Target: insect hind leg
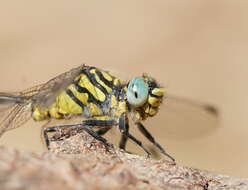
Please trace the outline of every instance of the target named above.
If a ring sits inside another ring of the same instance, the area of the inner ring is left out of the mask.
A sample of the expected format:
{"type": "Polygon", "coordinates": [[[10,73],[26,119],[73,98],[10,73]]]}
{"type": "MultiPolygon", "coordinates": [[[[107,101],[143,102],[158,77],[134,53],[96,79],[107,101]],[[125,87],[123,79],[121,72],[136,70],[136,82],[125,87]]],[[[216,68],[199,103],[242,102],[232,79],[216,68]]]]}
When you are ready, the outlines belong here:
{"type": "Polygon", "coordinates": [[[91,119],[93,120],[87,120],[79,124],[68,125],[64,125],[51,127],[45,128],[43,131],[43,133],[45,140],[46,145],[49,151],[50,147],[50,142],[49,138],[48,133],[55,132],[60,131],[58,130],[68,129],[83,130],[87,132],[90,135],[99,141],[100,141],[104,144],[106,148],[110,146],[105,138],[102,137],[100,133],[99,135],[98,132],[94,131],[93,128],[95,126],[99,126],[106,128],[106,130],[101,132],[105,132],[106,133],[111,127],[112,126],[117,124],[115,120],[97,120],[91,119]]]}

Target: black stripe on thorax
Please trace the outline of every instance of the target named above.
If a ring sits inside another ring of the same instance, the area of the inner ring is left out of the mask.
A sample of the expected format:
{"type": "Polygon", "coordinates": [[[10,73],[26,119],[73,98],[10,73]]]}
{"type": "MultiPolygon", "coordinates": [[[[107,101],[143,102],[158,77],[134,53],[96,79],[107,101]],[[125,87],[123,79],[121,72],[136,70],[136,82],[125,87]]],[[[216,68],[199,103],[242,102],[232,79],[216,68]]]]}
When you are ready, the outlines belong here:
{"type": "Polygon", "coordinates": [[[104,82],[109,88],[113,89],[115,87],[113,83],[113,81],[110,81],[106,79],[100,71],[96,69],[96,73],[100,80],[104,82]]]}
{"type": "MultiPolygon", "coordinates": [[[[122,95],[120,98],[120,94],[123,94],[124,97],[124,95],[122,91],[124,86],[117,86],[113,84],[114,78],[114,76],[112,81],[107,80],[99,70],[95,67],[90,67],[85,70],[82,70],[81,73],[86,75],[92,84],[97,86],[98,87],[96,84],[97,84],[102,87],[99,88],[101,91],[103,87],[105,91],[105,88],[96,81],[95,76],[96,74],[102,82],[107,86],[113,90],[113,95],[115,95],[118,101],[121,97],[122,99],[122,95]],[[89,71],[93,69],[95,69],[95,73],[90,73],[89,71]]],[[[107,99],[108,92],[104,91],[103,91],[106,96],[106,98],[104,102],[100,102],[99,100],[95,99],[95,98],[87,89],[80,86],[77,81],[77,84],[75,84],[78,91],[81,92],[88,93],[89,95],[89,101],[96,102],[97,102],[98,105],[100,105],[107,102],[108,97],[107,99]]]]}
{"type": "Polygon", "coordinates": [[[95,74],[93,73],[88,72],[92,69],[96,69],[92,67],[91,66],[90,70],[84,70],[80,73],[82,74],[85,74],[91,83],[96,87],[102,91],[105,95],[106,97],[108,93],[107,91],[102,85],[98,83],[95,77],[95,74]]]}
{"type": "MultiPolygon", "coordinates": [[[[101,105],[103,102],[100,101],[94,97],[88,89],[79,85],[79,82],[80,78],[78,81],[74,81],[74,83],[73,83],[75,86],[76,90],[80,93],[87,93],[88,95],[88,100],[86,100],[90,103],[95,103],[99,105],[101,105]]],[[[106,97],[105,101],[107,99],[106,97]]]]}
{"type": "Polygon", "coordinates": [[[113,76],[113,80],[111,81],[107,80],[100,71],[96,69],[96,74],[103,83],[104,81],[105,85],[106,85],[113,90],[113,93],[116,97],[118,101],[121,97],[120,96],[120,94],[123,94],[123,90],[125,86],[119,85],[121,86],[114,85],[113,82],[115,78],[113,76]]]}
{"type": "Polygon", "coordinates": [[[67,95],[77,104],[83,109],[84,109],[85,105],[76,97],[70,89],[67,89],[66,92],[67,95]]]}

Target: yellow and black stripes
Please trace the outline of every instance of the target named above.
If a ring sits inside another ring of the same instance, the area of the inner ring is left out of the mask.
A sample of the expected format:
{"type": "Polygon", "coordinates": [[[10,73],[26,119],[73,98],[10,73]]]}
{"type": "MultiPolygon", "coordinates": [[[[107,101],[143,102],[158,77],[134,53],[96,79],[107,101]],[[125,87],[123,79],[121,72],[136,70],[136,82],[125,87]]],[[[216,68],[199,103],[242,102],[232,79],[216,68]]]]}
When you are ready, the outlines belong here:
{"type": "MultiPolygon", "coordinates": [[[[89,72],[92,70],[87,71],[89,70],[83,70],[81,73],[81,75],[85,75],[88,79],[89,81],[94,87],[99,89],[102,93],[106,95],[107,94],[111,91],[108,92],[106,88],[103,87],[105,86],[102,86],[96,79],[96,75],[98,74],[94,73],[96,74],[89,72]]],[[[77,82],[81,83],[83,82],[79,81],[77,82]]],[[[112,89],[111,90],[112,92],[112,89]]]]}
{"type": "Polygon", "coordinates": [[[66,92],[67,95],[78,105],[83,109],[85,106],[82,102],[82,101],[79,100],[73,93],[70,89],[67,89],[66,92]]]}
{"type": "Polygon", "coordinates": [[[75,79],[56,99],[56,103],[51,106],[50,111],[51,116],[55,117],[62,114],[79,114],[88,113],[85,115],[92,116],[98,116],[104,114],[110,114],[110,110],[116,106],[121,89],[119,85],[120,81],[106,72],[101,71],[93,67],[87,67],[82,69],[78,76],[75,79]]]}
{"type": "Polygon", "coordinates": [[[115,87],[113,83],[113,79],[110,75],[109,76],[106,72],[105,75],[101,72],[97,70],[95,70],[96,77],[97,75],[101,81],[111,89],[114,89],[115,87]]]}
{"type": "MultiPolygon", "coordinates": [[[[102,105],[100,104],[104,101],[100,101],[97,97],[97,94],[95,93],[90,92],[86,87],[82,87],[79,83],[80,82],[75,81],[77,82],[72,83],[75,85],[75,89],[76,89],[78,93],[86,93],[88,96],[87,102],[90,103],[95,103],[99,105],[102,105]]],[[[103,95],[105,96],[105,94],[103,95]]],[[[105,99],[107,98],[103,98],[105,99]]]]}

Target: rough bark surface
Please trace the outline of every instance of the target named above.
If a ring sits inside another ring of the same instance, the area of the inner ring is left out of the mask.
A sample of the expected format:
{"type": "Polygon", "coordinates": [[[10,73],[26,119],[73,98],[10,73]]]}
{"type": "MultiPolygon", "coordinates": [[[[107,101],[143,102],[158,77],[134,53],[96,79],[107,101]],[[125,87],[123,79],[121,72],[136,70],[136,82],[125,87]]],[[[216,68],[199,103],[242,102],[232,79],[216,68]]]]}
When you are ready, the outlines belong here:
{"type": "Polygon", "coordinates": [[[0,148],[0,190],[31,189],[61,189],[74,189],[97,190],[101,189],[120,190],[142,189],[143,190],[161,190],[159,189],[172,190],[190,189],[209,190],[248,189],[248,179],[242,179],[214,174],[196,169],[180,166],[174,163],[164,160],[157,161],[140,156],[126,153],[114,147],[107,151],[103,145],[88,135],[84,133],[82,134],[73,136],[68,139],[51,143],[51,151],[42,154],[26,152],[10,149],[3,147],[0,148]]]}

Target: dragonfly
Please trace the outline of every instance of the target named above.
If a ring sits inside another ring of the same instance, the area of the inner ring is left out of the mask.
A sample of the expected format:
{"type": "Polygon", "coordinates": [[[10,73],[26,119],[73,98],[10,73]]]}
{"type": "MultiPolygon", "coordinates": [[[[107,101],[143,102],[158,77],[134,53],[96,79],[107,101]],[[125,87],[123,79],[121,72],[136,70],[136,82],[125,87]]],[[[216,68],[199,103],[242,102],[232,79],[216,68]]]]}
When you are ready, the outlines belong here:
{"type": "MultiPolygon", "coordinates": [[[[119,148],[126,150],[126,145],[128,140],[132,141],[144,150],[148,156],[151,154],[149,148],[145,147],[143,142],[130,133],[129,127],[131,120],[139,131],[164,155],[174,162],[175,160],[156,140],[150,132],[146,128],[143,123],[147,119],[156,116],[164,100],[166,101],[164,88],[159,85],[155,79],[145,74],[133,78],[127,82],[122,81],[105,70],[84,64],[78,67],[59,75],[45,83],[17,93],[10,93],[0,92],[0,118],[3,118],[0,122],[0,137],[6,132],[24,125],[31,117],[34,121],[69,120],[74,120],[74,118],[79,118],[83,120],[77,123],[46,127],[44,127],[42,132],[47,148],[50,149],[50,140],[48,134],[60,131],[64,129],[72,129],[83,130],[96,139],[102,142],[106,147],[110,146],[106,138],[102,137],[113,127],[118,127],[121,134],[119,148]]],[[[212,106],[188,101],[178,98],[172,97],[171,100],[178,103],[183,102],[191,105],[191,107],[199,108],[208,114],[216,116],[216,110],[212,106]]]]}

